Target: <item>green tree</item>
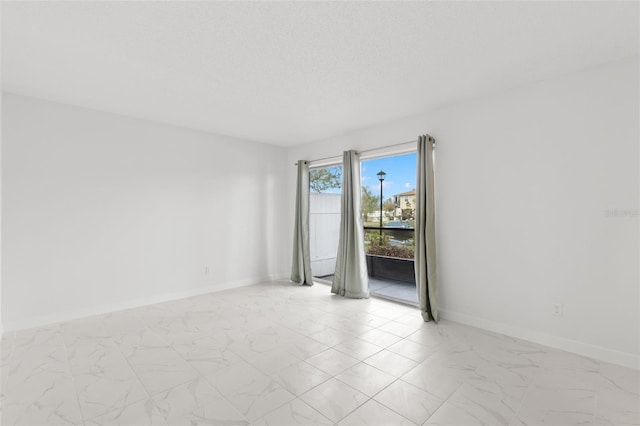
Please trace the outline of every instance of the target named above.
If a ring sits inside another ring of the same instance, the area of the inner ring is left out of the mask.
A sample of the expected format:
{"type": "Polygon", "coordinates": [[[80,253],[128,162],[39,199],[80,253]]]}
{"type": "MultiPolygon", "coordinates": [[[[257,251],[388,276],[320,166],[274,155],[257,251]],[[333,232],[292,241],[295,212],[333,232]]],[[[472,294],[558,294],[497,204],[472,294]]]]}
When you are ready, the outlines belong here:
{"type": "Polygon", "coordinates": [[[405,220],[413,220],[414,218],[414,210],[410,208],[406,208],[408,209],[402,209],[402,219],[405,220]]]}
{"type": "Polygon", "coordinates": [[[327,190],[341,187],[341,179],[342,167],[326,167],[328,168],[313,169],[309,171],[310,183],[310,188],[311,190],[319,193],[327,190]]]}
{"type": "Polygon", "coordinates": [[[391,219],[394,217],[395,209],[396,208],[395,204],[394,199],[390,197],[383,202],[383,209],[385,213],[386,216],[391,219]]]}
{"type": "Polygon", "coordinates": [[[379,211],[379,207],[380,197],[373,194],[369,189],[362,185],[361,208],[362,216],[364,221],[367,221],[368,215],[376,211],[379,211]]]}

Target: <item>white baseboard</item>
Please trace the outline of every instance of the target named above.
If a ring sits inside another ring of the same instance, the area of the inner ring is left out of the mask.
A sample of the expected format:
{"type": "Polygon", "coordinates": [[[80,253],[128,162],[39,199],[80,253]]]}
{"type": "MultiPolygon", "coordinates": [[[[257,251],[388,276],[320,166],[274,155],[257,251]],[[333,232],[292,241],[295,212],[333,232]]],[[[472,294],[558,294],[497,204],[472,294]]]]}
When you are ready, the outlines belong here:
{"type": "Polygon", "coordinates": [[[636,369],[640,369],[640,356],[610,349],[604,347],[551,335],[530,330],[503,323],[493,321],[448,310],[439,309],[440,318],[510,336],[578,354],[603,361],[636,369]]]}
{"type": "Polygon", "coordinates": [[[1,328],[2,332],[9,332],[49,325],[92,316],[128,309],[161,303],[209,293],[217,292],[277,280],[284,279],[286,274],[275,274],[264,277],[246,279],[191,289],[184,291],[158,295],[91,307],[41,316],[22,319],[2,324],[1,328]]]}

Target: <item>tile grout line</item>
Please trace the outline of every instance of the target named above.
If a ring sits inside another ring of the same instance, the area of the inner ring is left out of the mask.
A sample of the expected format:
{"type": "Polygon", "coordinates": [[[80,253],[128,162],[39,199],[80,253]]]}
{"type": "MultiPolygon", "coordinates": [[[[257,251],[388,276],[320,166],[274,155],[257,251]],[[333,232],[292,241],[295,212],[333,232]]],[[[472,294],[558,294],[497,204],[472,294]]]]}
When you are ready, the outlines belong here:
{"type": "Polygon", "coordinates": [[[82,424],[84,424],[86,419],[85,420],[85,415],[83,411],[81,406],[76,384],[75,376],[72,371],[69,357],[69,353],[66,342],[65,342],[63,337],[63,333],[58,329],[57,333],[59,333],[59,339],[61,340],[65,355],[66,364],[68,369],[69,376],[70,376],[76,399],[76,401],[82,424]]]}
{"type": "MultiPolygon", "coordinates": [[[[237,356],[243,361],[250,365],[257,370],[263,374],[271,381],[275,382],[285,390],[295,397],[294,398],[278,406],[273,409],[268,411],[261,416],[255,421],[257,421],[263,418],[272,413],[278,409],[298,399],[326,418],[324,415],[301,399],[300,396],[290,391],[279,383],[277,381],[274,377],[280,372],[298,363],[303,362],[317,369],[317,367],[313,366],[305,361],[304,359],[298,359],[298,362],[291,364],[279,369],[279,370],[272,374],[268,374],[262,371],[257,367],[240,355],[231,349],[227,347],[224,348],[233,353],[237,356]]],[[[220,393],[223,397],[231,406],[235,407],[221,391],[220,393]]],[[[303,394],[325,382],[331,379],[330,378],[304,392],[303,394]]],[[[307,337],[299,333],[303,337],[307,337]]],[[[212,383],[211,386],[216,387],[212,383]]],[[[328,417],[327,420],[332,421],[328,417]]],[[[206,378],[207,383],[210,383],[206,378]]],[[[246,418],[241,412],[241,414],[246,418]]],[[[318,369],[319,371],[323,370],[318,369]]],[[[321,351],[320,353],[325,351],[321,351]]],[[[329,348],[325,349],[328,350],[329,348]]]]}
{"type": "MultiPolygon", "coordinates": [[[[340,374],[357,365],[361,363],[371,367],[385,374],[393,375],[384,371],[383,371],[376,367],[366,363],[365,360],[360,360],[349,355],[335,348],[336,344],[335,346],[328,348],[333,349],[341,353],[357,360],[358,362],[352,366],[344,369],[332,376],[328,379],[320,383],[304,392],[303,395],[309,392],[315,388],[332,379],[338,380],[339,382],[360,393],[367,396],[367,400],[362,403],[349,412],[337,422],[334,423],[337,424],[346,418],[361,407],[367,403],[373,400],[373,401],[382,405],[386,408],[406,419],[414,423],[405,416],[397,412],[391,408],[375,400],[375,396],[382,392],[393,384],[400,380],[409,385],[414,386],[409,383],[404,381],[399,377],[394,376],[394,380],[374,394],[375,395],[370,396],[359,390],[337,377],[340,374]]],[[[373,356],[383,350],[388,350],[388,347],[381,347],[381,350],[372,355],[373,356]]],[[[417,362],[417,365],[408,371],[410,371],[419,366],[421,364],[417,362]]],[[[403,357],[409,360],[415,362],[409,358],[403,357]]],[[[307,362],[307,364],[312,365],[315,369],[316,367],[311,364],[307,362]]],[[[400,342],[405,339],[406,338],[401,338],[400,342]]],[[[361,339],[363,342],[370,343],[372,342],[367,342],[361,339]]],[[[367,357],[367,359],[371,357],[367,357]]],[[[390,352],[394,353],[393,351],[390,352]]]]}
{"type": "MultiPolygon", "coordinates": [[[[175,349],[172,343],[171,343],[161,335],[153,330],[149,324],[145,321],[147,328],[164,342],[185,362],[195,371],[197,372],[198,376],[196,379],[191,379],[153,395],[158,395],[162,393],[169,392],[174,389],[196,380],[202,380],[218,392],[224,400],[238,412],[244,419],[248,421],[245,415],[229,400],[225,394],[220,391],[217,387],[208,380],[205,374],[203,374],[197,369],[175,349]]],[[[243,361],[255,368],[263,374],[262,372],[234,351],[225,346],[225,349],[237,356],[243,361]]],[[[151,396],[152,401],[158,410],[160,411],[156,404],[155,399],[151,396]]],[[[206,333],[204,334],[210,337],[210,334],[206,333]]],[[[276,409],[281,407],[280,405],[276,409]]]]}
{"type": "MultiPolygon", "coordinates": [[[[141,381],[137,374],[124,355],[115,340],[111,333],[107,333],[107,329],[103,328],[104,333],[109,337],[99,339],[108,341],[116,350],[121,356],[133,374],[141,388],[147,395],[148,398],[150,398],[149,394],[146,388],[141,381]]],[[[118,409],[122,410],[127,407],[134,404],[139,403],[145,399],[141,399],[125,404],[121,407],[117,408],[112,407],[108,410],[102,413],[85,419],[82,413],[84,422],[91,421],[107,414],[118,409]]],[[[71,369],[70,370],[75,384],[75,375],[71,369]]]]}
{"type": "MultiPolygon", "coordinates": [[[[417,389],[422,390],[415,386],[403,380],[402,379],[401,377],[407,374],[414,369],[421,365],[421,363],[417,363],[417,365],[399,377],[395,377],[395,380],[394,380],[370,397],[366,402],[359,406],[355,409],[352,412],[356,410],[368,402],[372,400],[375,402],[380,404],[386,408],[406,419],[413,423],[413,421],[404,415],[398,412],[392,408],[387,406],[387,405],[378,401],[374,399],[375,397],[386,389],[390,387],[390,386],[398,381],[402,381],[402,382],[414,387],[417,389]]],[[[370,365],[373,369],[374,368],[379,371],[386,374],[389,374],[378,368],[370,365]]],[[[438,408],[451,397],[449,395],[449,397],[442,401],[442,402],[438,407],[438,408]]],[[[384,350],[389,350],[388,347],[383,349],[384,350]]],[[[431,414],[432,416],[437,410],[437,409],[431,414]]],[[[411,361],[416,362],[406,357],[405,358],[410,360],[411,361]]],[[[360,361],[365,364],[368,365],[364,361],[360,361]]],[[[394,354],[396,352],[390,351],[394,354]]],[[[341,380],[340,379],[336,377],[337,380],[341,380]]],[[[427,418],[428,419],[424,421],[426,422],[429,419],[427,418]]],[[[405,340],[403,338],[401,341],[405,340]]],[[[422,425],[418,425],[416,426],[420,426],[422,425]]],[[[347,383],[344,384],[348,385],[347,383]]],[[[428,356],[427,359],[429,358],[428,356]]],[[[345,418],[347,417],[346,415],[345,418]]]]}
{"type": "Polygon", "coordinates": [[[5,377],[6,373],[6,367],[7,367],[14,356],[15,351],[16,337],[17,331],[10,331],[11,336],[10,351],[6,361],[0,366],[5,372],[5,373],[0,372],[0,394],[3,396],[0,400],[0,423],[2,419],[2,414],[4,411],[4,407],[6,396],[3,391],[8,387],[7,377],[5,377]]]}
{"type": "MultiPolygon", "coordinates": [[[[152,395],[147,388],[142,382],[138,374],[131,364],[128,358],[126,357],[121,348],[115,340],[113,336],[112,337],[110,332],[110,339],[122,357],[133,374],[136,378],[139,384],[144,391],[147,396],[147,400],[152,402],[153,406],[158,412],[163,421],[168,424],[162,413],[158,407],[152,395]]],[[[129,406],[140,402],[143,399],[133,402],[126,404],[122,407],[123,409],[129,406]]]]}

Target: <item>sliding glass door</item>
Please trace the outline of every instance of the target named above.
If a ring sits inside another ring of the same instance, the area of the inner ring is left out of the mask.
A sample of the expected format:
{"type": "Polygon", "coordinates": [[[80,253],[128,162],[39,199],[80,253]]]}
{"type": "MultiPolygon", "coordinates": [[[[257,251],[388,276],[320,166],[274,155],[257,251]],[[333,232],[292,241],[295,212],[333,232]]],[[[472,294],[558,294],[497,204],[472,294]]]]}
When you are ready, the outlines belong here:
{"type": "MultiPolygon", "coordinates": [[[[361,161],[361,178],[362,182],[361,213],[364,226],[365,247],[371,294],[417,305],[414,269],[414,235],[416,171],[416,152],[407,154],[390,156],[361,161]]],[[[310,168],[310,251],[313,276],[331,282],[335,270],[340,222],[342,167],[338,165],[310,168]]]]}
{"type": "Polygon", "coordinates": [[[414,245],[416,161],[416,153],[410,153],[361,161],[362,187],[362,215],[365,233],[365,250],[372,294],[414,304],[418,303],[415,287],[414,262],[414,245]]]}
{"type": "Polygon", "coordinates": [[[312,273],[314,277],[332,281],[335,268],[339,233],[342,177],[342,169],[340,165],[326,167],[312,168],[310,172],[310,251],[312,273]]]}

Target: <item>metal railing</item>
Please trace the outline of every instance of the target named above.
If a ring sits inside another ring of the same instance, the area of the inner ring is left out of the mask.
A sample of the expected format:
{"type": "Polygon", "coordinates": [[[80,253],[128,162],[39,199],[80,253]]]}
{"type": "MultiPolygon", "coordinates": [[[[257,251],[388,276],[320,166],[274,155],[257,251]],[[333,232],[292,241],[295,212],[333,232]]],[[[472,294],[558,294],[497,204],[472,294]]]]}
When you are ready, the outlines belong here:
{"type": "MultiPolygon", "coordinates": [[[[392,227],[367,226],[365,226],[362,228],[366,231],[364,232],[371,231],[377,231],[383,235],[387,235],[391,237],[411,234],[413,236],[415,230],[414,228],[392,227]]],[[[402,239],[407,239],[406,237],[402,239]]]]}

